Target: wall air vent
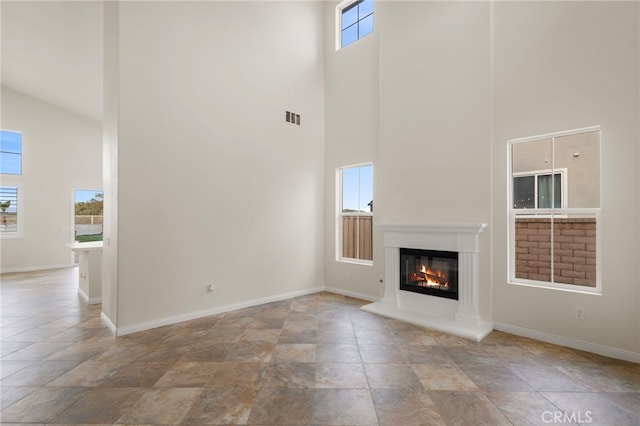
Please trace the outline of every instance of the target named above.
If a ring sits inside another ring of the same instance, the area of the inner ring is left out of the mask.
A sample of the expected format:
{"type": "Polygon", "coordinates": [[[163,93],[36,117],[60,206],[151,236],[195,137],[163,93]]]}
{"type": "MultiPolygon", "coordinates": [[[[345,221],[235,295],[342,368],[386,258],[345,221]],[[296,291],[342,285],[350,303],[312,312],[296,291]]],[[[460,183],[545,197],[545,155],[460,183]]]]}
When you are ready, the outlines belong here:
{"type": "Polygon", "coordinates": [[[288,123],[299,126],[301,122],[300,114],[296,114],[296,113],[290,111],[286,111],[285,114],[285,121],[288,123]]]}

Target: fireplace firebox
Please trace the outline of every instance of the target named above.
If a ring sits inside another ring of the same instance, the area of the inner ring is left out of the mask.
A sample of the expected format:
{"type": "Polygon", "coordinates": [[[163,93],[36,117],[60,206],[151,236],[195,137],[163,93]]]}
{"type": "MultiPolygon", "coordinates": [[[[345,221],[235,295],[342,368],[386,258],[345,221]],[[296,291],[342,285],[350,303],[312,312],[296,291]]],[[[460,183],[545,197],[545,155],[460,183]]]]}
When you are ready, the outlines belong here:
{"type": "Polygon", "coordinates": [[[451,299],[458,300],[458,252],[443,251],[400,248],[400,290],[408,291],[451,299]]]}

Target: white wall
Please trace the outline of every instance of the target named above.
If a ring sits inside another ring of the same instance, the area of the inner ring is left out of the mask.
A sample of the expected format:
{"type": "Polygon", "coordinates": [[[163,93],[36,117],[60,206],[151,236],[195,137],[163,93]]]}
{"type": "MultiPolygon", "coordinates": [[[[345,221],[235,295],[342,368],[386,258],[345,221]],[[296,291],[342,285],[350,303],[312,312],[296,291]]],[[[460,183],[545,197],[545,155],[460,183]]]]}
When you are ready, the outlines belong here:
{"type": "Polygon", "coordinates": [[[326,285],[376,296],[375,274],[383,275],[380,238],[376,242],[375,272],[356,275],[360,267],[335,263],[334,245],[335,189],[332,174],[338,165],[373,159],[375,167],[375,223],[434,223],[481,222],[490,226],[481,236],[480,272],[482,317],[496,321],[499,327],[567,343],[581,341],[590,349],[601,347],[640,352],[638,268],[640,233],[638,215],[640,187],[639,166],[639,12],[637,3],[583,2],[424,2],[377,2],[375,8],[375,37],[366,38],[339,52],[333,52],[333,4],[326,6],[326,204],[326,285]],[[603,296],[596,296],[507,284],[507,140],[594,125],[602,125],[601,209],[603,296]],[[575,306],[586,308],[586,319],[580,322],[573,319],[575,306]],[[358,105],[347,88],[348,84],[362,101],[358,105]],[[358,279],[352,282],[348,275],[353,272],[358,279]]]}
{"type": "Polygon", "coordinates": [[[104,31],[103,44],[104,59],[103,64],[103,149],[102,157],[103,165],[104,197],[102,279],[102,313],[110,327],[115,328],[117,321],[118,305],[117,301],[118,281],[118,148],[119,84],[119,2],[105,2],[103,6],[103,27],[104,31]]]}
{"type": "MultiPolygon", "coordinates": [[[[489,223],[491,216],[491,198],[490,175],[492,164],[490,144],[490,49],[489,4],[477,2],[379,2],[377,6],[380,53],[379,87],[380,93],[379,128],[380,133],[378,178],[379,182],[376,212],[380,223],[432,224],[437,223],[489,223]]],[[[491,289],[489,232],[484,232],[480,237],[480,312],[483,318],[490,319],[491,289]]]]}
{"type": "Polygon", "coordinates": [[[117,164],[118,173],[117,328],[129,327],[251,300],[313,289],[324,286],[323,261],[324,122],[323,109],[322,4],[309,2],[124,2],[119,5],[119,80],[117,164]],[[302,126],[296,127],[284,122],[285,109],[301,114],[302,126]],[[211,296],[205,290],[208,283],[216,285],[211,296]]]}
{"type": "MultiPolygon", "coordinates": [[[[325,55],[326,131],[325,162],[326,210],[325,230],[326,284],[343,292],[375,298],[381,295],[384,264],[382,236],[376,225],[380,223],[488,223],[490,216],[490,152],[489,111],[490,93],[488,4],[441,2],[376,2],[374,33],[343,49],[335,51],[335,2],[325,6],[325,55]],[[337,167],[369,161],[374,162],[374,267],[335,261],[336,215],[335,171],[337,167]]],[[[482,251],[481,264],[483,316],[490,318],[489,235],[481,236],[482,251]]]]}
{"type": "Polygon", "coordinates": [[[338,51],[335,50],[335,15],[337,2],[327,2],[324,9],[325,15],[325,212],[325,277],[327,286],[347,294],[352,294],[375,299],[380,295],[379,274],[379,265],[384,263],[381,249],[381,236],[377,229],[377,211],[374,207],[373,266],[336,261],[336,170],[345,166],[369,162],[374,162],[374,206],[377,207],[378,167],[378,43],[377,21],[374,25],[377,31],[338,51]]]}
{"type": "Polygon", "coordinates": [[[72,217],[73,213],[73,188],[102,188],[101,159],[101,123],[92,120],[2,86],[2,107],[1,128],[23,132],[23,175],[17,177],[1,175],[2,185],[21,184],[23,201],[23,236],[19,239],[1,239],[1,254],[2,272],[33,270],[67,266],[71,264],[70,250],[63,245],[73,241],[72,217]]]}
{"type": "Polygon", "coordinates": [[[640,280],[637,264],[640,257],[638,245],[639,144],[638,123],[639,33],[638,2],[536,2],[532,3],[496,2],[493,6],[493,17],[494,150],[494,202],[493,231],[495,246],[493,255],[494,279],[494,320],[498,323],[640,353],[638,322],[638,284],[640,280]],[[507,284],[507,168],[507,143],[509,139],[591,126],[602,125],[601,156],[601,217],[602,295],[598,296],[519,286],[507,284]],[[585,307],[585,321],[574,320],[575,307],[585,307]]]}

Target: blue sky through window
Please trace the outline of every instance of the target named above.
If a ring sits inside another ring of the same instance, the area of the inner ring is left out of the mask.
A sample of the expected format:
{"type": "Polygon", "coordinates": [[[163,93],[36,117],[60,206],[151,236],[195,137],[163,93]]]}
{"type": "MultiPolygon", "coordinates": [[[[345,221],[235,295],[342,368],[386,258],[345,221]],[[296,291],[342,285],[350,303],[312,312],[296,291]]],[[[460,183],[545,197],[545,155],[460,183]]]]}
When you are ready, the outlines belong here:
{"type": "Polygon", "coordinates": [[[0,173],[18,175],[22,174],[22,134],[18,132],[0,130],[0,173]]]}
{"type": "Polygon", "coordinates": [[[363,166],[349,167],[342,169],[342,205],[343,211],[355,211],[370,212],[370,208],[368,205],[373,199],[373,175],[372,164],[363,166]]]}
{"type": "Polygon", "coordinates": [[[344,47],[372,32],[373,32],[373,0],[364,0],[354,3],[343,9],[341,13],[340,26],[341,33],[340,42],[341,47],[344,47]]]}
{"type": "Polygon", "coordinates": [[[74,199],[74,203],[81,202],[85,202],[90,200],[93,198],[95,198],[96,194],[102,194],[102,191],[90,190],[75,190],[74,199]]]}

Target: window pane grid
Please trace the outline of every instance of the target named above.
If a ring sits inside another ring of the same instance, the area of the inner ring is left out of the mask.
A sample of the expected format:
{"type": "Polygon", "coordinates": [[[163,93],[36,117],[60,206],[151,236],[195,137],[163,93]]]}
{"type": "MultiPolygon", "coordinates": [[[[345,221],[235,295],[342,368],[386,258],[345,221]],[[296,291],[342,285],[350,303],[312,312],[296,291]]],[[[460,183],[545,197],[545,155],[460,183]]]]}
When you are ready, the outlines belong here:
{"type": "Polygon", "coordinates": [[[353,28],[357,26],[358,24],[358,22],[356,22],[354,23],[349,25],[343,28],[342,31],[345,32],[345,31],[353,28]]]}
{"type": "Polygon", "coordinates": [[[599,189],[598,178],[588,182],[589,175],[599,177],[599,129],[590,128],[583,131],[566,132],[562,134],[511,141],[512,190],[511,195],[512,247],[510,251],[512,256],[511,277],[523,284],[540,285],[551,284],[557,288],[573,290],[577,287],[599,291],[599,278],[597,269],[598,253],[599,189]],[[550,165],[548,170],[539,170],[550,165]],[[572,176],[572,182],[566,175],[572,176]]]}
{"type": "Polygon", "coordinates": [[[341,25],[341,29],[343,30],[350,26],[357,24],[358,18],[358,5],[356,4],[346,9],[343,9],[342,14],[341,25]]]}
{"type": "Polygon", "coordinates": [[[0,232],[4,233],[17,232],[17,217],[18,195],[18,190],[14,187],[0,187],[0,207],[1,211],[0,226],[0,232]]]}
{"type": "Polygon", "coordinates": [[[345,47],[364,36],[373,32],[373,0],[362,0],[342,9],[340,22],[341,36],[341,47],[345,47]]]}
{"type": "Polygon", "coordinates": [[[373,216],[372,209],[372,165],[367,165],[341,168],[340,173],[340,184],[339,229],[341,233],[339,237],[340,245],[339,260],[355,260],[368,262],[372,261],[372,220],[373,216]]]}

